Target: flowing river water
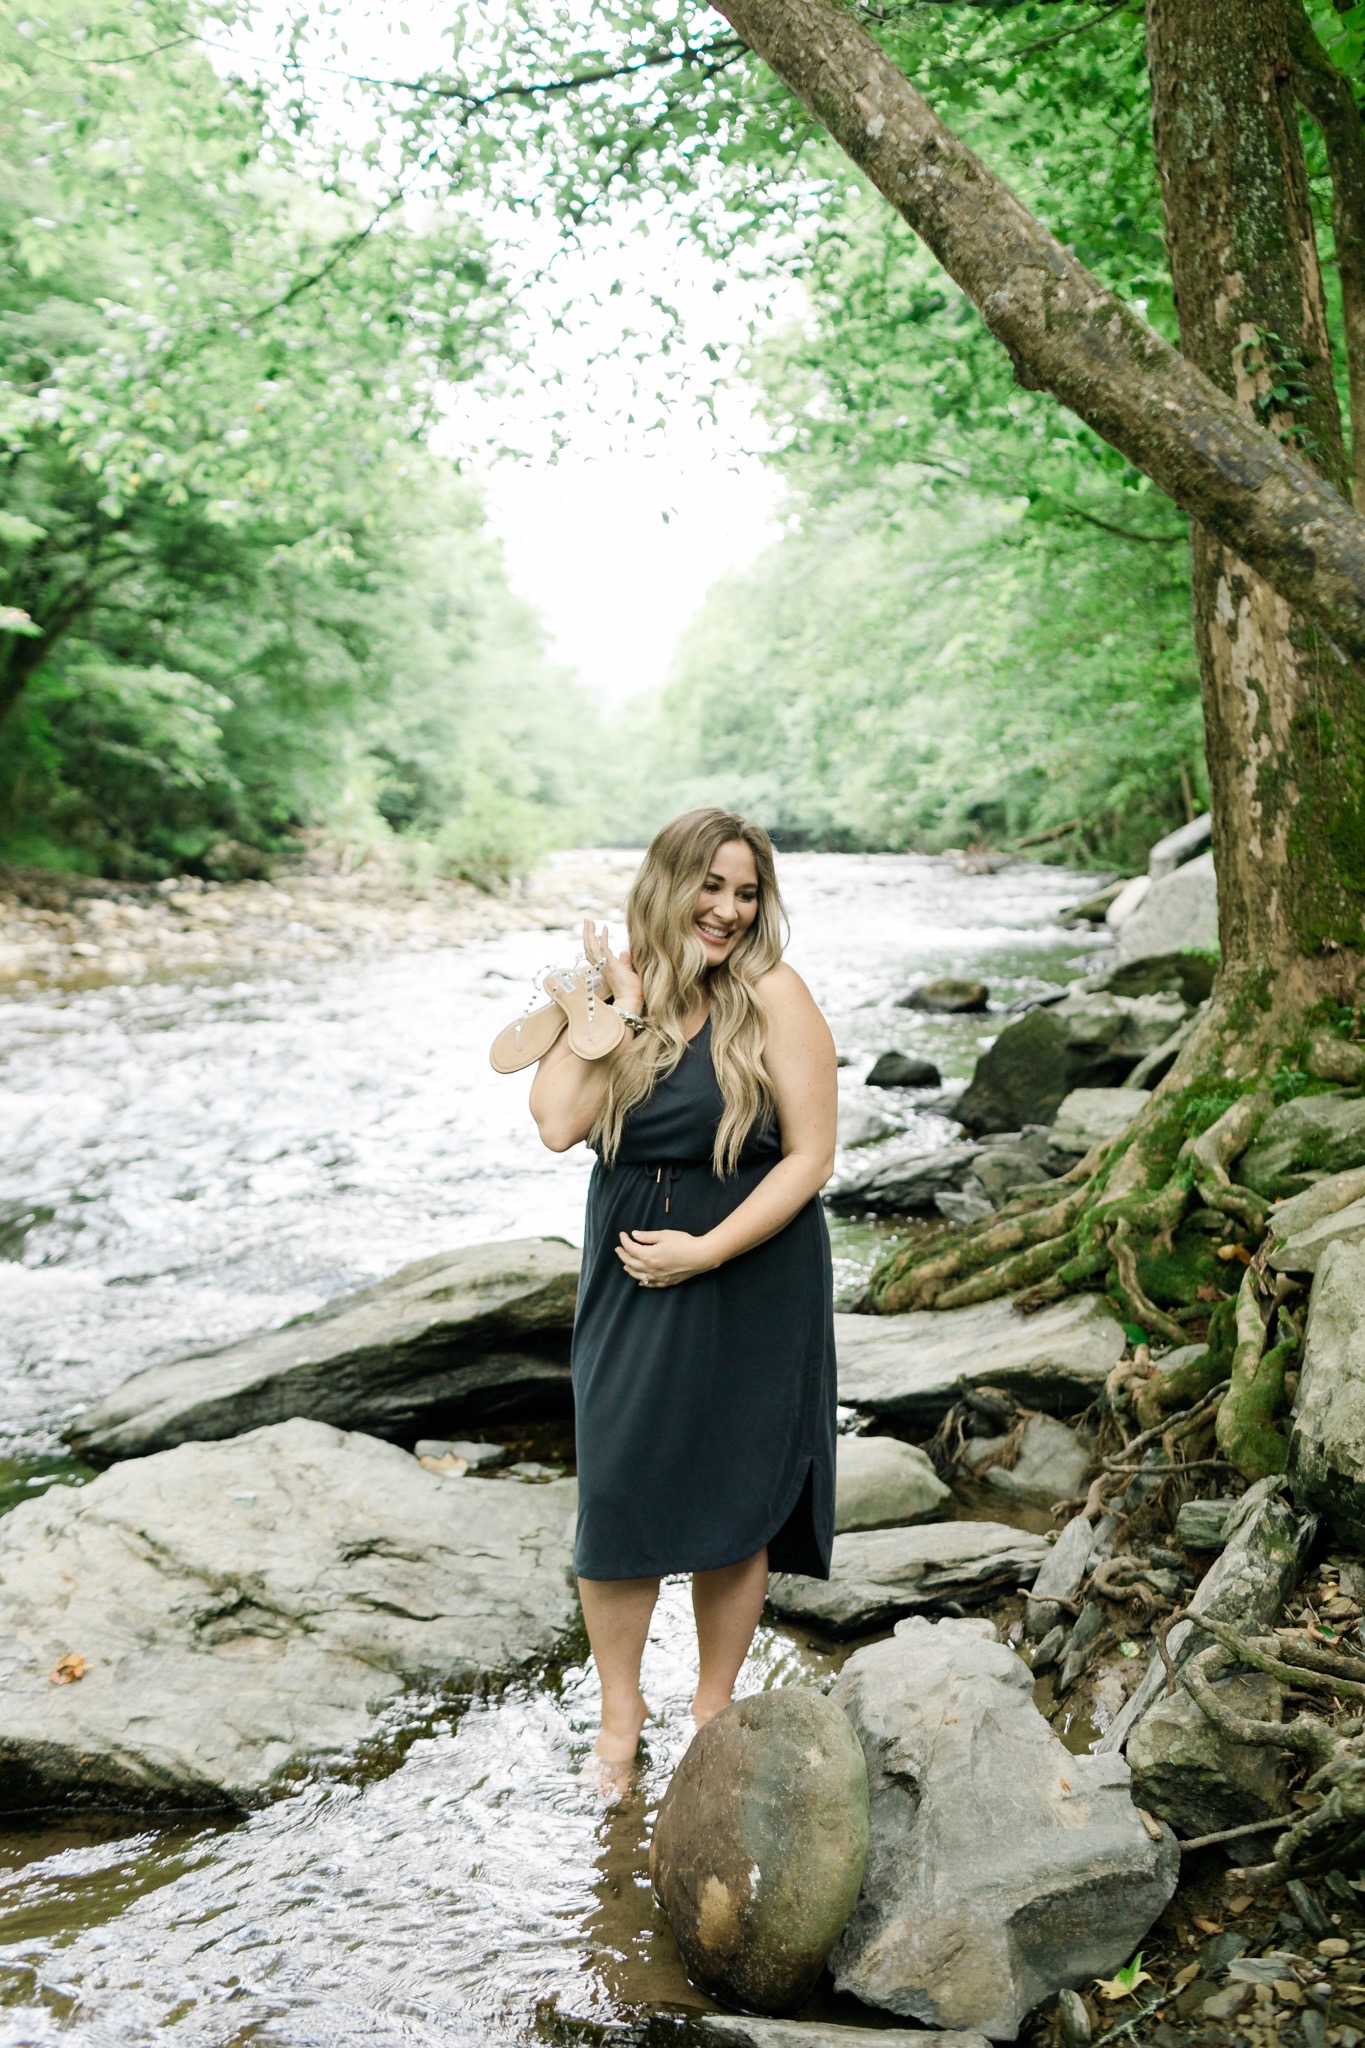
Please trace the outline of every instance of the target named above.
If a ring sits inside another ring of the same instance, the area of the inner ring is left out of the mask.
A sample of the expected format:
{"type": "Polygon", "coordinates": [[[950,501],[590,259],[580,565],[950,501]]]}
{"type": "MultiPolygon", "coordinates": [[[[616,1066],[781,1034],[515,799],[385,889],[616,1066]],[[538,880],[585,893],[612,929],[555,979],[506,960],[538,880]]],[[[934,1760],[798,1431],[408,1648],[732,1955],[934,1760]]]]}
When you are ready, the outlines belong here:
{"type": "MultiPolygon", "coordinates": [[[[535,969],[574,950],[569,933],[525,931],[447,951],[355,959],[240,980],[113,986],[0,1001],[0,1263],[0,1509],[85,1473],[61,1452],[62,1421],[140,1366],[229,1340],[451,1245],[541,1233],[578,1240],[589,1158],[543,1152],[525,1113],[526,1078],[491,1074],[486,1043],[526,999],[535,969]],[[36,1214],[25,1236],[4,1221],[36,1214]]],[[[56,2043],[379,2048],[631,2038],[643,2014],[711,2009],[686,1980],[645,1874],[649,1818],[685,1745],[692,1678],[686,1586],[666,1585],[647,1652],[644,1683],[654,1711],[636,1797],[605,1815],[576,1775],[595,1722],[595,1688],[581,1639],[550,1667],[467,1701],[414,1702],[403,1726],[359,1768],[313,1781],[243,1821],[37,1820],[0,1831],[0,2048],[56,2043]]],[[[831,1020],[853,1091],[873,1056],[893,1046],[930,1055],[950,1078],[965,1076],[1004,1008],[1072,976],[1097,942],[1056,922],[1087,883],[1064,870],[1020,864],[993,875],[963,875],[947,858],[789,854],[781,863],[793,929],[790,953],[831,1020]],[[909,984],[940,972],[977,974],[991,983],[994,1016],[934,1019],[893,1006],[909,984]]],[[[790,1630],[762,1627],[739,1689],[829,1678],[839,1657],[790,1630]]],[[[882,1242],[868,1226],[834,1225],[837,1279],[849,1295],[882,1242]]],[[[942,1116],[906,1111],[929,1143],[950,1133],[942,1116]]],[[[879,2017],[827,1995],[821,2010],[874,2026],[879,2017]]],[[[620,909],[606,899],[582,906],[601,917],[620,909]]]]}

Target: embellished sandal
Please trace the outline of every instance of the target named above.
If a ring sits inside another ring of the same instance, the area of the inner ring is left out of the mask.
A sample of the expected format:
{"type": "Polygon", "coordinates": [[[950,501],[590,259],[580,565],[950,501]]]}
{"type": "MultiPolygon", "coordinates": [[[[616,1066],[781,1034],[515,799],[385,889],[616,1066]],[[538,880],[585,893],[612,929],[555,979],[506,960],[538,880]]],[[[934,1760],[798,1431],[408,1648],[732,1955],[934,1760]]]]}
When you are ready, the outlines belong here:
{"type": "MultiPolygon", "coordinates": [[[[522,1015],[497,1034],[490,1050],[490,1062],[497,1073],[511,1074],[535,1063],[549,1051],[567,1025],[567,1014],[557,1000],[552,1000],[536,1008],[534,994],[531,1003],[522,1015]]],[[[542,969],[533,980],[537,995],[557,969],[542,969]]]]}
{"type": "Polygon", "coordinates": [[[616,1050],[626,1033],[627,1025],[622,1015],[605,1000],[603,993],[604,979],[600,968],[594,963],[583,962],[571,970],[558,970],[546,977],[545,989],[562,1008],[568,1019],[568,1042],[571,1050],[581,1058],[591,1060],[602,1058],[616,1050]]]}

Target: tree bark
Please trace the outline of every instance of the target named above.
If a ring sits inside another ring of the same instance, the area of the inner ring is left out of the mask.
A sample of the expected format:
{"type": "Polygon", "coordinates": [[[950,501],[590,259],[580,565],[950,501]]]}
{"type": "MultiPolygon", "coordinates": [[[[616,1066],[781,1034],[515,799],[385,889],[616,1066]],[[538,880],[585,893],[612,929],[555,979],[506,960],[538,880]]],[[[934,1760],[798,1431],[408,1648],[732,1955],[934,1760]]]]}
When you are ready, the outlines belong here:
{"type": "MultiPolygon", "coordinates": [[[[1248,995],[1266,1013],[1271,997],[1312,1000],[1301,968],[1311,958],[1323,962],[1327,978],[1307,976],[1319,995],[1352,986],[1358,971],[1365,886],[1365,667],[1332,645],[1219,534],[1202,525],[1193,535],[1193,602],[1202,680],[1223,961],[1220,1004],[1248,995]]],[[[1148,0],[1148,47],[1155,139],[1183,352],[1225,393],[1344,487],[1346,467],[1294,93],[1286,0],[1148,0]]]]}
{"type": "Polygon", "coordinates": [[[1365,523],[1336,489],[1094,278],[941,121],[871,36],[834,0],[714,0],[717,10],[773,69],[929,246],[1009,352],[1021,383],[1052,392],[1244,561],[1343,651],[1365,659],[1365,523]]]}
{"type": "Polygon", "coordinates": [[[1287,37],[1294,64],[1294,85],[1297,97],[1323,135],[1332,184],[1334,236],[1346,344],[1352,439],[1352,492],[1357,509],[1365,511],[1365,129],[1351,84],[1336,68],[1318,38],[1300,0],[1287,0],[1287,37]]]}

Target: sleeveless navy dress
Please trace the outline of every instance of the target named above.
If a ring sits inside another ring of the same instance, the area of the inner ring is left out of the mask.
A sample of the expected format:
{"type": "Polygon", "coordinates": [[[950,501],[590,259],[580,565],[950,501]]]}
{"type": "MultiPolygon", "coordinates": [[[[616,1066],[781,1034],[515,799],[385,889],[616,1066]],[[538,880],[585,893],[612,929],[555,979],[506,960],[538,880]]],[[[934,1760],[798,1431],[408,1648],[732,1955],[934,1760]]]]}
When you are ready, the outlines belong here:
{"type": "Polygon", "coordinates": [[[736,1173],[722,1180],[712,1171],[712,1148],[724,1105],[711,1060],[709,1019],[675,1068],[626,1119],[616,1166],[595,1165],[588,1197],[583,1262],[572,1351],[579,1495],[575,1570],[587,1579],[613,1580],[708,1570],[739,1562],[767,1545],[771,1570],[828,1578],[834,1516],[835,1370],[830,1249],[822,1207],[814,1197],[776,1237],[712,1271],[667,1288],[641,1288],[614,1253],[622,1230],[671,1228],[702,1235],[738,1207],[782,1156],[775,1123],[751,1130],[736,1173]]]}

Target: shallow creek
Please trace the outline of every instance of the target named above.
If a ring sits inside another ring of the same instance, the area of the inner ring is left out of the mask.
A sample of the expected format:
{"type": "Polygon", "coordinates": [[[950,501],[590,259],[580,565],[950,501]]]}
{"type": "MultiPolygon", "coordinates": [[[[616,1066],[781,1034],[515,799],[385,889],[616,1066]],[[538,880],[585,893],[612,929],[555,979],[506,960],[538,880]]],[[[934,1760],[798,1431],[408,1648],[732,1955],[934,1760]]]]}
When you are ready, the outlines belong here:
{"type": "MultiPolygon", "coordinates": [[[[525,1114],[526,1079],[493,1077],[484,1053],[494,1030],[526,1002],[535,969],[574,950],[568,933],[516,933],[451,951],[338,963],[237,981],[146,984],[0,1002],[0,1245],[1,1509],[84,1472],[61,1453],[63,1419],[142,1365],[226,1341],[450,1245],[539,1233],[578,1239],[589,1160],[543,1152],[525,1114]],[[39,1215],[25,1236],[4,1227],[19,1210],[39,1215]]],[[[648,1819],[685,1744],[691,1682],[686,1586],[666,1586],[650,1641],[644,1682],[654,1710],[639,1788],[630,1806],[605,1817],[575,1776],[595,1720],[595,1689],[580,1641],[552,1668],[474,1700],[422,1702],[351,1772],[301,1789],[241,1823],[144,1825],[126,1818],[13,1827],[0,1835],[0,2048],[50,2042],[229,2044],[496,2044],[589,2038],[652,2010],[707,2010],[685,1978],[647,1886],[648,1819]]],[[[965,1076],[1004,1006],[1070,977],[1098,942],[1054,921],[1085,886],[1065,871],[1022,865],[995,876],[962,876],[949,860],[800,854],[782,860],[797,964],[830,1017],[853,1090],[874,1055],[893,1046],[928,1054],[950,1078],[965,1076]],[[994,1016],[937,1020],[894,1008],[894,998],[928,973],[978,973],[992,985],[994,1016]]],[[[840,1657],[790,1631],[762,1628],[740,1688],[829,1680],[840,1657]]],[[[835,1224],[837,1279],[847,1297],[886,1240],[866,1226],[835,1224]]],[[[829,1995],[812,2008],[874,2026],[891,2021],[829,1995]]],[[[932,1143],[951,1126],[907,1105],[906,1121],[932,1143]]],[[[562,1431],[517,1438],[544,1453],[561,1448],[562,1431]]]]}

